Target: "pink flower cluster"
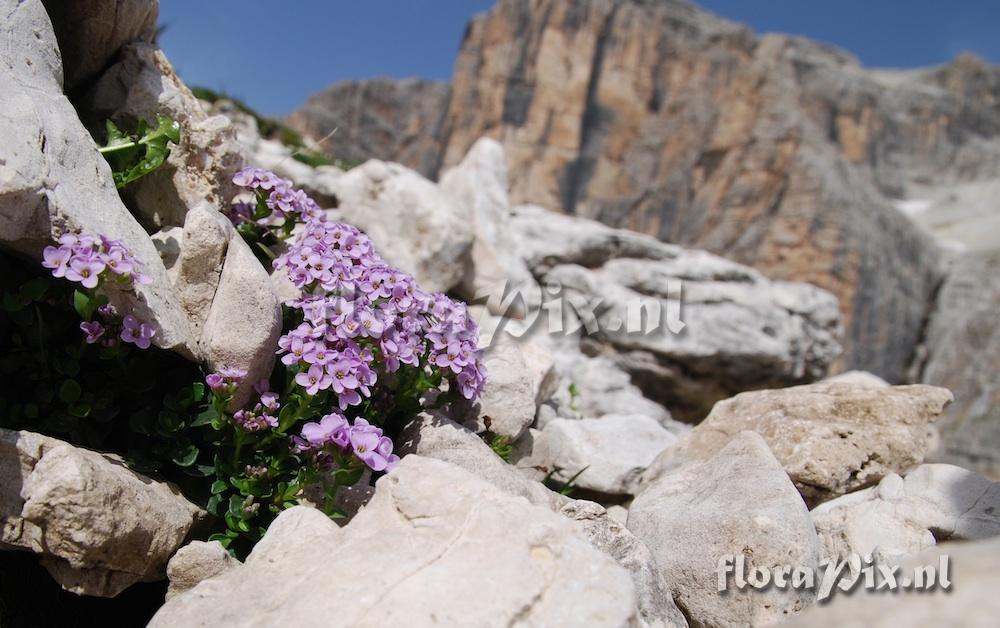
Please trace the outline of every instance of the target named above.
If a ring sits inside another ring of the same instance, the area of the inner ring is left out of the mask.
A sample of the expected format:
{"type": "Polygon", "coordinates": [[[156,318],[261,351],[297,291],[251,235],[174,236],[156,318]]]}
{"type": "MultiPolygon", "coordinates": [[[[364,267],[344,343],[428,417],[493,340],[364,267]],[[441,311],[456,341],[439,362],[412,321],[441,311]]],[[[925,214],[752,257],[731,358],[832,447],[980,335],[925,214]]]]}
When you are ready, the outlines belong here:
{"type": "Polygon", "coordinates": [[[114,346],[119,340],[136,345],[139,349],[148,349],[155,334],[155,328],[145,323],[141,323],[136,317],[130,314],[122,319],[113,306],[105,305],[98,308],[97,313],[101,320],[85,321],[80,324],[80,328],[86,335],[85,341],[89,344],[99,343],[105,346],[114,346]]]}
{"type": "Polygon", "coordinates": [[[294,437],[296,453],[322,456],[325,449],[332,446],[352,453],[374,471],[391,471],[399,462],[399,457],[392,453],[393,443],[391,439],[383,435],[382,430],[361,418],[356,419],[352,426],[341,413],[334,412],[325,416],[318,422],[310,422],[302,426],[301,437],[294,437]]]}
{"type": "Polygon", "coordinates": [[[59,246],[49,246],[44,249],[42,266],[51,269],[54,277],[67,279],[81,284],[86,288],[95,289],[102,280],[116,279],[127,284],[133,281],[142,284],[149,284],[152,280],[141,272],[141,263],[135,259],[123,243],[103,236],[65,234],[58,239],[59,246]]]}
{"type": "Polygon", "coordinates": [[[273,263],[276,269],[285,270],[293,283],[303,291],[304,296],[288,304],[302,312],[303,323],[279,339],[279,352],[285,365],[301,368],[295,381],[313,395],[322,390],[333,389],[342,410],[360,403],[363,397],[369,397],[380,366],[388,373],[397,371],[402,363],[417,367],[425,357],[426,363],[446,371],[466,399],[477,398],[485,383],[486,373],[477,350],[478,329],[464,305],[441,294],[432,295],[422,290],[412,277],[392,267],[378,256],[369,238],[354,227],[320,219],[309,221],[288,250],[273,263]]]}
{"type": "Polygon", "coordinates": [[[271,428],[277,428],[279,424],[277,417],[280,407],[278,395],[270,391],[267,379],[258,382],[254,387],[259,397],[258,403],[251,409],[243,409],[233,414],[233,419],[236,425],[249,432],[256,432],[271,428]]]}
{"type": "Polygon", "coordinates": [[[322,211],[316,203],[301,190],[295,190],[291,181],[280,177],[269,171],[253,167],[246,167],[235,174],[232,180],[235,184],[252,191],[264,202],[269,211],[268,215],[257,218],[257,197],[252,202],[242,201],[234,203],[229,218],[235,224],[247,222],[264,227],[277,227],[283,225],[289,217],[302,223],[322,215],[322,211]]]}
{"type": "MultiPolygon", "coordinates": [[[[59,246],[48,246],[43,251],[43,266],[51,270],[54,277],[67,279],[78,283],[87,289],[95,289],[103,282],[114,281],[120,287],[131,288],[133,283],[148,284],[153,280],[141,272],[141,264],[121,241],[103,236],[65,234],[58,239],[59,246]]],[[[149,348],[156,331],[153,326],[142,322],[130,313],[122,318],[113,306],[103,305],[97,309],[98,320],[89,320],[81,323],[80,328],[85,334],[87,344],[99,343],[108,347],[116,345],[120,341],[133,344],[142,349],[149,348]]]]}

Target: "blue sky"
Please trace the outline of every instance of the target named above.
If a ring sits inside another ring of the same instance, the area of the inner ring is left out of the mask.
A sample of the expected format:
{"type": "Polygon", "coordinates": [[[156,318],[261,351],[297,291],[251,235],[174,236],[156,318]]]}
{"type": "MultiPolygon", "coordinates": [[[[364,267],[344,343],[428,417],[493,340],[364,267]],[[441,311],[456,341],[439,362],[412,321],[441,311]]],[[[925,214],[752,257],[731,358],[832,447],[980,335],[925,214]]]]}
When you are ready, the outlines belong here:
{"type": "MultiPolygon", "coordinates": [[[[160,3],[160,21],[166,28],[160,43],[187,84],[211,87],[237,96],[264,113],[276,115],[289,113],[311,94],[336,81],[380,76],[449,79],[466,23],[473,14],[489,9],[494,0],[200,0],[165,0],[160,3]]],[[[838,45],[859,57],[866,66],[911,67],[943,63],[966,49],[1000,64],[1000,0],[722,0],[703,0],[698,4],[716,13],[751,26],[757,32],[781,32],[799,34],[838,45]]]]}

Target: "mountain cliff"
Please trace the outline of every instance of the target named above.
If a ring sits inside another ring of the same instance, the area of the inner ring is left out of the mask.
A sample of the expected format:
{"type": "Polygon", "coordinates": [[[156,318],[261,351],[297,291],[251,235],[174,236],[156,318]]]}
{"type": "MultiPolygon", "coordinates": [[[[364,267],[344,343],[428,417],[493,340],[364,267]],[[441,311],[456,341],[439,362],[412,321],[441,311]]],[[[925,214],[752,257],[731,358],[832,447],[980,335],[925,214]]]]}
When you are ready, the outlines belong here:
{"type": "MultiPolygon", "coordinates": [[[[492,10],[471,20],[462,43],[446,105],[443,86],[429,96],[413,90],[379,113],[388,128],[409,120],[405,141],[377,139],[381,128],[354,127],[357,147],[369,147],[371,155],[401,161],[432,177],[458,161],[481,135],[498,139],[507,151],[512,199],[654,235],[666,241],[701,247],[753,266],[776,278],[811,282],[838,295],[848,334],[842,368],[865,368],[891,380],[903,380],[940,277],[938,247],[893,204],[925,195],[928,190],[994,178],[1000,171],[1000,70],[967,55],[944,67],[909,71],[866,70],[846,52],[800,38],[778,35],[755,36],[748,28],[715,16],[681,0],[500,0],[492,10]],[[414,121],[431,109],[441,118],[414,125],[414,121]]],[[[347,125],[367,108],[365,101],[350,102],[342,86],[315,97],[291,119],[302,129],[317,137],[333,130],[312,113],[320,101],[340,112],[336,124],[347,125]]]]}

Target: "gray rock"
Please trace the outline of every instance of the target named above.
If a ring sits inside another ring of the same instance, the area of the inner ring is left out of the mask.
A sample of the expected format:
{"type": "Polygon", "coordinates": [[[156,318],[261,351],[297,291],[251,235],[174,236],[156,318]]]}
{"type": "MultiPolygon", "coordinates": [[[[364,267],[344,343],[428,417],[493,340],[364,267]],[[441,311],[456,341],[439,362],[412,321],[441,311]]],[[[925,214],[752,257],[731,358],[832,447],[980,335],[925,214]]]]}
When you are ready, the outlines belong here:
{"type": "MultiPolygon", "coordinates": [[[[828,293],[809,285],[770,281],[754,270],[701,251],[688,250],[628,231],[612,229],[598,223],[560,215],[534,207],[518,207],[510,224],[520,253],[541,283],[557,292],[554,298],[544,297],[548,305],[561,305],[562,314],[554,317],[567,332],[579,327],[585,354],[605,356],[628,374],[645,396],[669,408],[674,416],[693,423],[704,417],[713,402],[746,389],[793,384],[822,377],[841,348],[837,340],[840,329],[836,300],[828,293]]],[[[547,308],[537,325],[552,326],[553,311],[547,308]]]]}
{"type": "Polygon", "coordinates": [[[651,465],[642,479],[647,482],[670,469],[712,457],[736,435],[745,430],[753,431],[762,436],[807,501],[815,504],[874,483],[889,473],[902,473],[921,463],[929,447],[929,427],[953,397],[946,389],[920,385],[873,388],[866,385],[821,383],[784,389],[747,392],[716,404],[710,415],[651,465]]]}
{"type": "Polygon", "coordinates": [[[484,299],[491,313],[522,319],[527,311],[540,305],[540,289],[524,261],[515,252],[515,246],[508,225],[510,218],[510,202],[507,194],[508,184],[504,150],[498,142],[488,138],[481,138],[472,147],[461,163],[445,172],[440,179],[440,186],[443,192],[452,196],[459,209],[474,226],[475,237],[470,254],[471,262],[459,287],[461,295],[468,301],[484,299]],[[507,308],[502,306],[506,294],[521,295],[507,308]]]}
{"type": "Polygon", "coordinates": [[[578,487],[609,494],[632,494],[637,492],[639,476],[659,454],[676,442],[677,438],[653,419],[642,415],[607,415],[603,417],[578,420],[558,419],[549,422],[541,432],[542,446],[536,448],[531,460],[553,471],[556,479],[566,482],[575,477],[574,484],[578,487]]]}
{"type": "Polygon", "coordinates": [[[396,80],[374,79],[373,80],[340,82],[313,96],[289,117],[289,124],[301,133],[318,141],[326,152],[350,164],[359,164],[371,159],[389,160],[404,163],[427,177],[436,177],[440,163],[440,148],[434,139],[441,129],[451,92],[448,82],[413,79],[396,80]]]}
{"type": "Polygon", "coordinates": [[[477,432],[489,431],[513,441],[520,437],[535,419],[537,407],[536,398],[546,375],[539,375],[538,363],[534,368],[529,368],[521,343],[506,335],[495,336],[491,345],[484,349],[483,360],[488,373],[488,380],[485,389],[476,404],[456,404],[456,418],[460,418],[463,424],[477,432]]]}
{"type": "Polygon", "coordinates": [[[415,276],[423,288],[432,291],[445,291],[459,284],[465,271],[473,238],[473,227],[455,205],[453,200],[432,183],[415,172],[397,164],[371,160],[332,180],[324,192],[339,199],[338,208],[330,213],[333,218],[355,225],[369,235],[379,251],[390,263],[415,276]]]}
{"type": "Polygon", "coordinates": [[[973,542],[943,544],[902,563],[900,574],[914,573],[916,567],[935,569],[935,578],[937,583],[944,555],[948,557],[950,587],[939,586],[928,592],[901,591],[892,593],[859,591],[852,595],[838,595],[829,605],[819,605],[783,625],[789,628],[824,628],[831,626],[878,628],[895,628],[899,626],[960,626],[964,628],[992,628],[1000,611],[1000,598],[996,595],[1000,582],[1000,538],[973,542]]]}
{"type": "Polygon", "coordinates": [[[71,2],[60,0],[42,0],[51,18],[65,69],[65,85],[67,91],[75,89],[98,76],[115,58],[124,44],[134,41],[152,42],[155,38],[158,14],[158,0],[75,0],[71,2]]]}
{"type": "Polygon", "coordinates": [[[903,478],[895,474],[886,475],[877,486],[843,496],[819,506],[811,512],[826,558],[845,557],[853,553],[863,555],[874,554],[883,561],[917,553],[943,541],[954,540],[976,540],[1000,535],[1000,483],[993,482],[971,471],[945,464],[926,464],[918,467],[903,478]]]}
{"type": "Polygon", "coordinates": [[[233,407],[241,406],[247,401],[254,383],[269,376],[275,362],[274,354],[282,327],[282,317],[280,303],[272,290],[268,274],[244,240],[233,230],[227,244],[226,255],[215,294],[202,331],[200,345],[210,368],[231,367],[243,369],[248,373],[233,396],[233,407]]]}
{"type": "Polygon", "coordinates": [[[77,113],[60,90],[58,58],[44,47],[55,43],[40,2],[17,2],[9,1],[0,6],[0,14],[6,15],[4,26],[19,34],[6,41],[17,42],[26,36],[38,41],[22,47],[0,48],[0,63],[5,69],[0,74],[0,137],[4,137],[4,159],[0,166],[0,247],[40,259],[42,249],[66,231],[99,234],[122,240],[144,267],[144,272],[152,278],[152,284],[135,286],[136,297],[117,293],[109,295],[121,311],[134,311],[136,317],[157,327],[154,344],[193,357],[198,347],[154,244],[122,203],[112,181],[110,168],[78,119],[77,113]]]}
{"type": "Polygon", "coordinates": [[[60,440],[24,431],[0,430],[0,547],[27,550],[40,555],[43,564],[63,588],[84,595],[112,597],[136,582],[160,579],[169,558],[184,541],[192,527],[206,514],[182,496],[176,488],[130,471],[120,459],[73,446],[60,440]]]}
{"type": "Polygon", "coordinates": [[[610,556],[629,572],[637,593],[639,614],[643,626],[650,627],[667,627],[686,628],[688,624],[673,600],[670,590],[648,548],[627,529],[624,522],[615,520],[608,510],[593,502],[581,500],[573,500],[561,509],[559,513],[574,521],[593,545],[610,556]]]}
{"type": "Polygon", "coordinates": [[[196,333],[200,337],[217,291],[229,242],[236,234],[229,220],[208,203],[203,203],[191,209],[186,215],[175,255],[176,261],[172,267],[174,284],[178,292],[181,304],[189,318],[196,333]]]}
{"type": "Polygon", "coordinates": [[[968,254],[955,261],[938,293],[926,333],[923,362],[917,365],[917,379],[923,383],[946,387],[955,393],[955,402],[947,408],[939,424],[942,440],[940,448],[931,455],[933,460],[971,468],[996,480],[1000,480],[1000,377],[1000,332],[997,328],[996,317],[1000,302],[1000,252],[968,254]]]}
{"type": "Polygon", "coordinates": [[[235,138],[235,128],[226,116],[209,116],[175,71],[164,53],[153,45],[139,42],[125,45],[117,62],[105,72],[78,104],[82,117],[96,135],[103,137],[104,120],[111,118],[128,127],[141,119],[154,124],[157,115],[167,115],[181,125],[181,143],[173,148],[165,165],[124,189],[129,201],[147,223],[158,227],[182,225],[187,211],[205,201],[216,207],[222,207],[231,202],[238,189],[232,182],[233,173],[245,164],[247,157],[235,138]]]}
{"type": "Polygon", "coordinates": [[[166,596],[167,600],[192,588],[202,581],[222,574],[239,566],[240,562],[235,558],[217,541],[204,542],[200,541],[193,541],[178,550],[167,564],[167,576],[169,580],[169,586],[166,596]]]}
{"type": "Polygon", "coordinates": [[[812,605],[812,592],[792,589],[738,590],[729,576],[728,592],[719,592],[719,568],[724,557],[744,556],[747,569],[790,564],[815,569],[819,558],[819,543],[805,504],[762,438],[751,432],[741,432],[710,460],[661,476],[630,505],[627,528],[649,547],[668,584],[673,588],[673,597],[692,625],[705,626],[763,625],[776,623],[812,605]]]}
{"type": "Polygon", "coordinates": [[[825,378],[822,383],[842,383],[859,385],[880,388],[884,388],[889,386],[888,382],[874,374],[863,371],[853,371],[849,371],[825,378]]]}
{"type": "Polygon", "coordinates": [[[281,514],[243,566],[207,581],[167,602],[150,623],[150,627],[241,624],[315,626],[328,625],[332,617],[344,625],[379,626],[403,623],[409,626],[454,625],[557,625],[620,626],[637,625],[636,594],[627,571],[589,544],[566,518],[509,495],[451,464],[409,455],[394,472],[378,480],[374,499],[346,528],[339,528],[317,511],[299,506],[281,514]],[[488,584],[483,581],[483,565],[489,565],[488,584]]]}
{"type": "Polygon", "coordinates": [[[533,504],[545,506],[555,511],[567,502],[568,498],[551,491],[540,483],[527,478],[501,459],[475,434],[440,413],[422,413],[408,424],[398,441],[399,455],[413,454],[436,459],[453,464],[513,495],[523,497],[533,504]]]}

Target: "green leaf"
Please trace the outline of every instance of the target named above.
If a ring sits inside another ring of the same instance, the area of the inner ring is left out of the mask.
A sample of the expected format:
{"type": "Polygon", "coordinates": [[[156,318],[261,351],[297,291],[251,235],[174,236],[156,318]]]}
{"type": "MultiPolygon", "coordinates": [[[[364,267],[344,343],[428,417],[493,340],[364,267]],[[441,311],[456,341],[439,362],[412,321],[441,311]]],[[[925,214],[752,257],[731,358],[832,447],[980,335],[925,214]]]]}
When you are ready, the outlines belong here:
{"type": "Polygon", "coordinates": [[[75,290],[73,296],[73,304],[75,309],[81,318],[89,321],[95,308],[92,304],[89,295],[79,290],[75,290]]]}
{"type": "Polygon", "coordinates": [[[191,427],[198,427],[210,424],[218,417],[218,412],[214,407],[210,407],[198,414],[194,420],[190,424],[191,427]]]}
{"type": "Polygon", "coordinates": [[[82,393],[82,390],[78,382],[72,379],[67,379],[61,384],[59,391],[59,399],[68,404],[72,404],[79,400],[82,393]]]}
{"type": "Polygon", "coordinates": [[[222,480],[216,480],[211,486],[211,493],[214,495],[218,495],[226,490],[227,490],[228,486],[226,482],[222,480]]]}
{"type": "Polygon", "coordinates": [[[221,512],[220,507],[222,504],[223,495],[219,494],[214,494],[208,501],[206,505],[206,510],[210,513],[216,516],[221,516],[221,512]]]}
{"type": "Polygon", "coordinates": [[[169,143],[180,144],[180,125],[167,116],[157,115],[155,128],[149,130],[145,121],[140,121],[135,136],[125,135],[110,119],[106,123],[108,140],[105,146],[98,148],[112,167],[113,178],[117,187],[121,188],[159,168],[170,154],[169,143]]]}
{"type": "Polygon", "coordinates": [[[184,467],[189,467],[194,464],[198,457],[199,453],[198,447],[192,444],[178,451],[172,458],[173,462],[179,466],[184,467]]]}

